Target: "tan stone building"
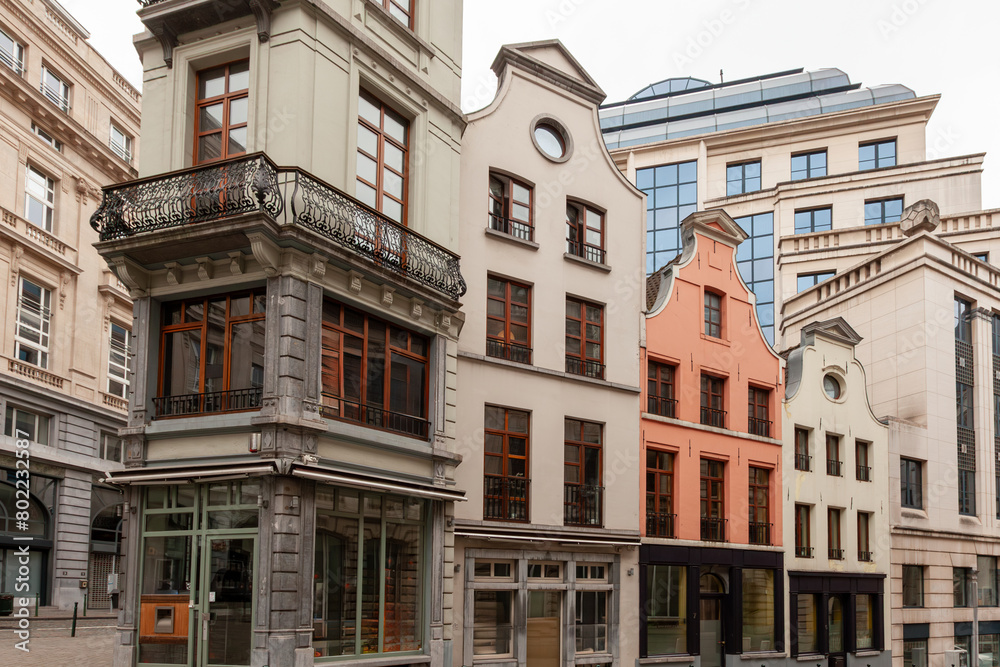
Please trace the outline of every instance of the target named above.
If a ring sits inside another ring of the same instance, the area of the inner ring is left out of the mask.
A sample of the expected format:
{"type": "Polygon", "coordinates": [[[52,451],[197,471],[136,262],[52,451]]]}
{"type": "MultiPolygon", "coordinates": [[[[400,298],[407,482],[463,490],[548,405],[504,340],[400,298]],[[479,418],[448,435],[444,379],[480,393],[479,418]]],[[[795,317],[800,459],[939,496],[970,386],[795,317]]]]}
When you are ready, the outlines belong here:
{"type": "Polygon", "coordinates": [[[470,115],[462,149],[461,248],[469,291],[464,300],[466,321],[459,347],[458,451],[463,459],[455,477],[470,499],[456,508],[456,626],[460,628],[452,665],[631,665],[638,657],[639,430],[640,316],[645,293],[641,270],[643,197],[617,170],[602,144],[596,109],[605,94],[557,40],[504,46],[492,65],[501,83],[493,102],[470,115]]]}
{"type": "Polygon", "coordinates": [[[128,293],[92,247],[98,236],[87,223],[100,199],[99,186],[134,177],[141,95],[89,45],[87,31],[54,0],[6,0],[0,4],[0,260],[0,319],[6,323],[0,353],[0,512],[7,520],[0,525],[0,594],[15,592],[15,538],[26,534],[15,522],[15,483],[25,477],[17,472],[17,441],[26,445],[30,454],[30,595],[46,605],[70,608],[88,594],[91,608],[109,608],[107,576],[114,571],[122,509],[121,492],[98,482],[107,470],[120,469],[121,447],[116,432],[124,423],[129,376],[128,355],[132,317],[128,293]]]}
{"type": "Polygon", "coordinates": [[[127,489],[126,554],[114,664],[211,664],[302,667],[315,664],[451,664],[453,633],[453,505],[464,498],[456,483],[456,356],[464,283],[458,262],[458,172],[464,117],[458,106],[461,53],[461,1],[359,0],[348,2],[144,0],[138,13],[148,30],[135,39],[144,64],[143,178],[107,190],[93,222],[100,230],[99,250],[129,289],[135,303],[135,370],[125,448],[125,471],[110,476],[127,489]]]}

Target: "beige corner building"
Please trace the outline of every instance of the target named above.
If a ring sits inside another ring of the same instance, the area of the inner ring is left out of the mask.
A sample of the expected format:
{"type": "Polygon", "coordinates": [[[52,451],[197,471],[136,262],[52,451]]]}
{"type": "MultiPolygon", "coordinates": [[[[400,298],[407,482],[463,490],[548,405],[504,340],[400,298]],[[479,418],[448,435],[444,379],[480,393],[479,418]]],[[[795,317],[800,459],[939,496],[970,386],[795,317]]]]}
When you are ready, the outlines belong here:
{"type": "Polygon", "coordinates": [[[455,478],[470,500],[456,507],[455,600],[455,665],[628,665],[638,657],[639,429],[640,323],[645,281],[641,271],[643,195],[620,174],[604,148],[596,114],[605,94],[558,41],[503,46],[492,66],[500,81],[495,100],[469,117],[462,150],[461,246],[468,291],[464,299],[466,320],[459,345],[458,452],[463,458],[455,478]]]}
{"type": "Polygon", "coordinates": [[[133,316],[127,291],[91,246],[98,238],[87,222],[100,201],[100,186],[134,177],[141,95],[89,45],[87,31],[54,0],[10,0],[0,4],[0,280],[0,321],[4,322],[0,364],[0,517],[0,595],[17,592],[64,609],[87,602],[92,609],[109,609],[108,575],[114,572],[120,547],[121,492],[99,482],[106,471],[121,469],[121,448],[117,430],[124,425],[130,380],[128,359],[133,316]],[[25,480],[22,453],[29,452],[30,472],[27,528],[17,526],[16,482],[25,480]],[[19,562],[14,551],[30,536],[28,590],[15,589],[19,562]]]}

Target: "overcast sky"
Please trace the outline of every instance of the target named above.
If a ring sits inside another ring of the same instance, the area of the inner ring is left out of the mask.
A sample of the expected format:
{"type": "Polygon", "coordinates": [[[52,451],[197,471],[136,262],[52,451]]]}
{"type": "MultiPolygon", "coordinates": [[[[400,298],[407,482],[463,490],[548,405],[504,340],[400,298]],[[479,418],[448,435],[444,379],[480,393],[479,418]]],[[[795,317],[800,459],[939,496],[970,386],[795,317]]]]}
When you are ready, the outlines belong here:
{"type": "MultiPolygon", "coordinates": [[[[995,31],[1000,22],[1000,3],[992,0],[826,0],[567,0],[465,0],[462,108],[468,112],[488,104],[496,88],[496,80],[489,67],[501,44],[558,37],[605,90],[609,102],[620,101],[649,84],[669,77],[692,76],[718,83],[721,68],[727,81],[794,68],[840,67],[855,82],[866,86],[890,83],[905,84],[919,95],[942,94],[927,132],[928,158],[988,152],[983,181],[983,207],[1000,207],[1000,42],[995,31]]],[[[92,33],[91,41],[106,58],[137,85],[141,79],[141,69],[130,36],[143,28],[134,15],[138,5],[134,0],[61,0],[62,4],[92,33]]]]}

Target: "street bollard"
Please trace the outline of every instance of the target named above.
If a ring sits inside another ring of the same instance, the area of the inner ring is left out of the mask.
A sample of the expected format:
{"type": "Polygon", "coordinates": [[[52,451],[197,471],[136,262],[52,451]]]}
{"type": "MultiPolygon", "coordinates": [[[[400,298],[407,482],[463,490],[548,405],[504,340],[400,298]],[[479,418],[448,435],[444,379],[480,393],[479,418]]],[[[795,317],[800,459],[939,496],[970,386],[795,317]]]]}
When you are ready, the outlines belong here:
{"type": "Polygon", "coordinates": [[[34,617],[38,617],[39,603],[39,594],[36,594],[34,613],[34,617]]]}
{"type": "Polygon", "coordinates": [[[78,607],[79,603],[74,601],[74,608],[73,613],[71,633],[71,637],[75,637],[76,632],[77,620],[78,607]]]}
{"type": "Polygon", "coordinates": [[[86,617],[87,615],[88,599],[89,593],[85,593],[84,595],[84,599],[83,616],[86,617]]]}

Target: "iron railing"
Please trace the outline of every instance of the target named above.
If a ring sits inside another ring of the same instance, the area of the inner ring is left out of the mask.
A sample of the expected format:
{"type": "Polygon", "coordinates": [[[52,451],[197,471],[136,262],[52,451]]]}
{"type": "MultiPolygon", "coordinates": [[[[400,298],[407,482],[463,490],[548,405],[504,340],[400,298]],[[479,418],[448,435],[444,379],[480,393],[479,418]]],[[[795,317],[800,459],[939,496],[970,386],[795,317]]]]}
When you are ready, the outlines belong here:
{"type": "Polygon", "coordinates": [[[489,228],[495,231],[529,242],[533,241],[533,227],[522,221],[514,220],[489,213],[489,228]]]}
{"type": "Polygon", "coordinates": [[[701,539],[707,541],[712,541],[723,542],[727,541],[727,519],[719,518],[701,517],[701,539]]]}
{"type": "Polygon", "coordinates": [[[100,241],[123,239],[142,233],[223,219],[249,213],[263,213],[284,224],[291,223],[313,231],[347,250],[365,257],[378,266],[438,290],[456,299],[465,294],[466,284],[461,274],[457,255],[299,169],[276,167],[262,152],[107,187],[101,205],[91,218],[91,224],[100,234],[100,241]]]}
{"type": "Polygon", "coordinates": [[[765,437],[770,437],[771,433],[772,421],[753,417],[748,417],[748,433],[754,435],[765,437]]]}
{"type": "Polygon", "coordinates": [[[870,482],[871,480],[871,467],[861,465],[857,465],[856,480],[870,482]]]}
{"type": "Polygon", "coordinates": [[[0,64],[4,65],[15,72],[19,77],[23,77],[24,69],[23,59],[19,59],[14,55],[0,48],[0,64]]]}
{"type": "Polygon", "coordinates": [[[702,405],[700,416],[700,424],[721,428],[726,428],[726,419],[727,411],[708,407],[702,405]]]}
{"type": "Polygon", "coordinates": [[[153,399],[156,418],[199,415],[203,414],[255,410],[260,409],[261,405],[262,391],[261,387],[248,388],[223,391],[157,397],[153,399]]]}
{"type": "Polygon", "coordinates": [[[869,551],[865,551],[859,550],[858,553],[858,560],[861,562],[871,562],[873,559],[873,552],[869,551]]]}
{"type": "Polygon", "coordinates": [[[400,413],[387,410],[380,406],[373,406],[353,401],[329,394],[323,392],[322,397],[321,415],[327,418],[357,423],[423,439],[428,438],[429,428],[429,421],[422,417],[400,413]]]}
{"type": "Polygon", "coordinates": [[[531,364],[532,348],[492,338],[487,338],[486,343],[486,352],[489,357],[504,359],[518,363],[531,364]]]}
{"type": "Polygon", "coordinates": [[[566,483],[564,487],[564,525],[591,526],[603,526],[603,486],[572,484],[566,483]]]}
{"type": "Polygon", "coordinates": [[[844,560],[844,550],[837,548],[832,548],[828,549],[828,559],[837,560],[844,560]]]}
{"type": "Polygon", "coordinates": [[[673,418],[676,416],[676,407],[677,401],[676,399],[657,396],[649,394],[647,404],[647,411],[652,414],[673,418]]]}
{"type": "Polygon", "coordinates": [[[68,97],[62,94],[62,92],[54,89],[42,82],[40,83],[40,92],[63,112],[68,114],[71,108],[68,97]]]}
{"type": "Polygon", "coordinates": [[[827,459],[827,474],[833,476],[842,476],[842,461],[833,459],[827,459]]]}
{"type": "Polygon", "coordinates": [[[605,250],[601,248],[577,241],[567,240],[567,254],[574,255],[593,262],[601,264],[605,264],[605,250]]]}
{"type": "Polygon", "coordinates": [[[581,359],[577,357],[571,357],[567,356],[565,362],[565,367],[567,373],[599,379],[604,379],[605,365],[597,362],[581,359]]]}
{"type": "Polygon", "coordinates": [[[798,454],[794,454],[794,469],[802,471],[811,471],[811,461],[812,457],[810,455],[798,454]]]}
{"type": "Polygon", "coordinates": [[[671,538],[675,537],[675,532],[676,514],[672,513],[667,513],[647,512],[646,527],[646,532],[647,536],[663,537],[671,538]]]}
{"type": "Polygon", "coordinates": [[[484,519],[524,522],[529,521],[529,492],[530,480],[522,477],[507,477],[486,475],[484,479],[484,519]]]}
{"type": "Polygon", "coordinates": [[[802,558],[813,558],[813,547],[796,545],[795,548],[795,556],[802,558]]]}
{"type": "Polygon", "coordinates": [[[748,526],[749,530],[748,538],[750,544],[757,545],[772,545],[771,536],[773,524],[761,522],[750,522],[748,526]]]}

